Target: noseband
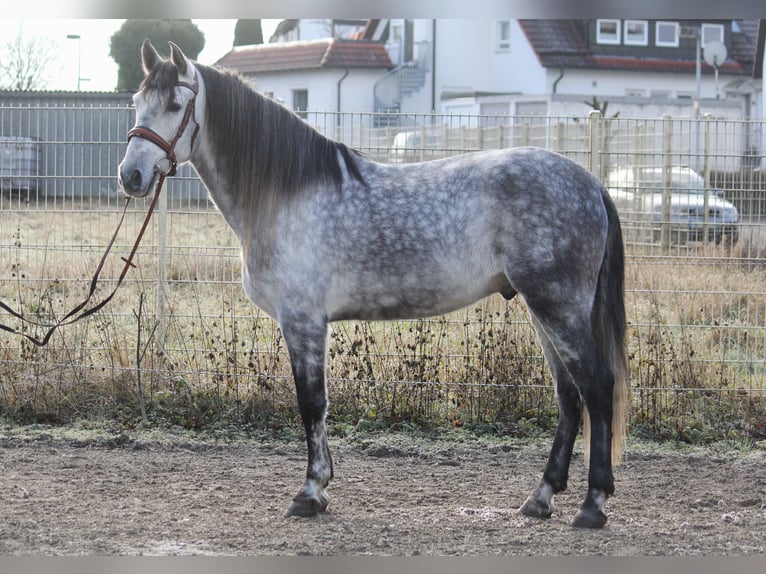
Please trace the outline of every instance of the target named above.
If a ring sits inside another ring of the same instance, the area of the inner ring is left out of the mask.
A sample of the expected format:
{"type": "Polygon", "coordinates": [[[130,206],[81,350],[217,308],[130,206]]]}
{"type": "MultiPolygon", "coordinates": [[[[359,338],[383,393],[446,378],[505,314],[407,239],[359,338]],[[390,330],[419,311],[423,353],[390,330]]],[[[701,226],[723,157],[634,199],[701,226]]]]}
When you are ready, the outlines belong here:
{"type": "Polygon", "coordinates": [[[195,116],[196,97],[197,97],[199,86],[196,69],[193,83],[183,82],[179,82],[175,85],[190,89],[194,95],[187,103],[183,118],[173,139],[169,142],[150,128],[145,126],[137,126],[129,130],[127,138],[128,142],[134,137],[139,137],[147,140],[153,143],[162,149],[166,153],[166,158],[170,164],[170,169],[166,171],[155,168],[160,172],[168,176],[172,176],[176,174],[177,168],[177,161],[175,153],[175,146],[185,131],[190,121],[193,121],[195,126],[191,138],[190,150],[192,149],[200,128],[195,116]]]}

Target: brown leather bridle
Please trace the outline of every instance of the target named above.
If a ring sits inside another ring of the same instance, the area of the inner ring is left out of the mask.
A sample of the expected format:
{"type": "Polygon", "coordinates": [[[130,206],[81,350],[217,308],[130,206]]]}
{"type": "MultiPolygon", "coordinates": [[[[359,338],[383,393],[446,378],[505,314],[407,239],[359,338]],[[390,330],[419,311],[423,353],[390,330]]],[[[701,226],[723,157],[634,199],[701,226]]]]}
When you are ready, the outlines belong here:
{"type": "Polygon", "coordinates": [[[178,86],[189,88],[195,94],[187,103],[182,121],[173,139],[169,143],[153,130],[144,126],[137,126],[128,131],[128,142],[134,137],[140,137],[149,140],[163,150],[169,163],[169,170],[161,170],[158,162],[154,169],[160,174],[155,193],[142,226],[127,258],[122,258],[125,264],[114,288],[109,295],[96,305],[88,309],[84,309],[95,292],[100,274],[124,220],[127,209],[132,198],[128,196],[116,229],[113,234],[91,280],[88,297],[54,324],[42,323],[25,317],[21,312],[16,311],[0,300],[0,307],[22,322],[48,329],[44,337],[40,339],[9,326],[0,323],[0,330],[22,336],[38,346],[45,346],[57,328],[74,323],[100,310],[113,298],[130,268],[135,267],[133,260],[157,203],[166,177],[175,175],[177,170],[177,161],[175,151],[175,146],[186,130],[190,121],[194,121],[195,126],[191,138],[190,146],[192,150],[200,128],[195,116],[195,108],[199,85],[195,71],[194,83],[178,82],[178,86]]]}
{"type": "Polygon", "coordinates": [[[190,149],[193,150],[194,144],[200,128],[195,116],[196,99],[199,89],[199,83],[195,70],[194,83],[183,82],[179,82],[175,85],[190,89],[194,95],[187,103],[183,118],[173,139],[169,142],[150,128],[143,126],[136,126],[128,131],[128,142],[134,137],[139,137],[147,140],[153,143],[162,149],[166,153],[166,158],[170,163],[170,169],[163,173],[168,176],[172,176],[176,174],[177,166],[177,161],[175,153],[175,146],[184,133],[188,125],[190,120],[194,122],[195,126],[191,136],[190,149]]]}

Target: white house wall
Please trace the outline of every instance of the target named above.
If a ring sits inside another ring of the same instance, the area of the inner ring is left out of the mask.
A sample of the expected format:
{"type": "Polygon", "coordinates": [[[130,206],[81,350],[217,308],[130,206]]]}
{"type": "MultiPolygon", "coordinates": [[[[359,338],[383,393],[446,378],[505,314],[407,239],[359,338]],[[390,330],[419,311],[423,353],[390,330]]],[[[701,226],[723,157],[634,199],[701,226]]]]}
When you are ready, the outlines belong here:
{"type": "MultiPolygon", "coordinates": [[[[476,125],[476,116],[481,114],[481,103],[504,101],[509,102],[509,114],[514,115],[524,115],[519,105],[537,104],[544,110],[543,115],[586,119],[592,109],[586,96],[571,94],[560,94],[556,96],[523,94],[515,95],[479,98],[459,98],[443,102],[443,113],[462,116],[453,120],[452,125],[476,125]]],[[[642,117],[649,118],[659,118],[665,115],[681,118],[693,118],[693,106],[691,101],[672,98],[639,99],[620,96],[599,96],[599,104],[607,103],[607,118],[619,113],[619,117],[628,118],[642,117]]],[[[713,118],[726,119],[742,119],[743,113],[741,101],[708,99],[701,102],[700,114],[710,114],[713,118]]]]}
{"type": "MultiPolygon", "coordinates": [[[[557,93],[582,94],[601,96],[620,96],[635,95],[636,91],[642,92],[646,98],[657,92],[669,93],[671,97],[676,97],[680,94],[690,97],[696,92],[696,80],[694,75],[663,73],[610,71],[600,72],[596,70],[570,69],[564,71],[564,75],[557,87],[557,93]]],[[[704,74],[701,79],[701,98],[716,98],[716,87],[714,77],[704,74]]],[[[733,77],[720,75],[718,84],[720,97],[724,97],[724,87],[733,77]]],[[[560,75],[559,70],[549,70],[549,80],[555,81],[560,75]]]]}
{"type": "MultiPolygon", "coordinates": [[[[347,76],[343,79],[346,70],[342,68],[327,68],[319,70],[298,71],[286,73],[260,73],[253,84],[258,91],[269,93],[292,110],[292,90],[308,90],[308,109],[313,112],[333,114],[338,111],[338,83],[341,82],[341,112],[374,112],[374,103],[373,86],[381,74],[381,70],[350,69],[347,76]]],[[[319,126],[329,136],[333,136],[333,118],[328,116],[327,127],[319,126]]]]}
{"type": "MultiPolygon", "coordinates": [[[[511,19],[510,50],[500,51],[496,49],[496,19],[441,19],[437,22],[436,39],[437,52],[436,63],[436,95],[435,102],[437,111],[446,111],[440,97],[446,92],[544,93],[546,88],[546,71],[540,64],[517,21],[511,19]]],[[[403,103],[403,111],[423,113],[430,110],[432,103],[432,62],[429,55],[426,64],[428,73],[424,87],[403,103]]],[[[433,46],[433,20],[420,19],[413,22],[413,32],[416,55],[423,46],[433,46]]]]}
{"type": "MultiPolygon", "coordinates": [[[[753,117],[758,117],[766,119],[766,57],[762,57],[762,71],[760,83],[761,104],[760,115],[753,117]]],[[[762,131],[761,134],[761,143],[760,152],[762,156],[761,163],[761,168],[766,170],[766,130],[761,126],[762,131]]],[[[760,25],[764,25],[764,21],[762,20],[760,25]]]]}
{"type": "Polygon", "coordinates": [[[519,25],[517,20],[511,20],[511,49],[507,64],[503,61],[504,67],[496,72],[496,76],[502,79],[506,88],[504,91],[525,93],[529,94],[550,93],[550,87],[547,78],[548,74],[546,70],[539,62],[537,56],[529,43],[525,34],[519,25]]]}
{"type": "Polygon", "coordinates": [[[372,112],[374,107],[373,86],[381,72],[377,70],[371,71],[367,70],[351,69],[346,77],[342,79],[346,71],[340,68],[329,70],[306,71],[287,73],[260,74],[253,84],[259,91],[272,93],[275,98],[292,108],[292,90],[304,89],[308,91],[308,107],[310,111],[329,112],[338,112],[338,83],[341,82],[341,111],[352,112],[372,112]]]}
{"type": "MultiPolygon", "coordinates": [[[[620,118],[659,118],[666,115],[676,118],[693,118],[693,102],[670,98],[648,98],[644,99],[615,96],[600,98],[600,103],[608,103],[606,117],[611,117],[618,113],[620,118]]],[[[549,103],[549,115],[557,117],[577,117],[586,118],[592,109],[587,103],[585,97],[574,95],[559,95],[552,98],[549,103]]],[[[702,99],[700,107],[700,115],[710,114],[712,118],[720,119],[737,120],[743,117],[742,105],[740,101],[707,99],[702,99]]]]}

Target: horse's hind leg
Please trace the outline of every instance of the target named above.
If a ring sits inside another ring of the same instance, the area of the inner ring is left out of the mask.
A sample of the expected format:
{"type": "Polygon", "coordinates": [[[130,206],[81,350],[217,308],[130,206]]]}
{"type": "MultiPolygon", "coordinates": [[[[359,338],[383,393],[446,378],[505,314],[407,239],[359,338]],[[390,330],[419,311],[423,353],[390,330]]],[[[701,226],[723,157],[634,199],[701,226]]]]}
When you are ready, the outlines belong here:
{"type": "Polygon", "coordinates": [[[532,497],[536,502],[522,508],[522,512],[534,515],[534,506],[551,499],[557,488],[565,486],[565,479],[572,448],[575,427],[579,420],[574,411],[579,404],[561,372],[566,372],[580,399],[587,407],[591,422],[590,455],[587,496],[573,523],[575,527],[599,528],[605,524],[607,518],[602,509],[606,498],[615,492],[611,461],[611,431],[614,378],[597,346],[591,331],[590,313],[583,311],[578,313],[576,309],[564,309],[561,304],[533,296],[527,298],[527,303],[542,339],[555,351],[556,357],[551,360],[549,350],[547,354],[557,380],[562,418],[558,428],[542,485],[532,497]]]}
{"type": "Polygon", "coordinates": [[[536,324],[538,335],[557,387],[557,396],[559,408],[559,418],[553,443],[545,469],[541,483],[537,489],[525,502],[520,509],[521,513],[527,516],[541,518],[549,518],[554,511],[553,496],[566,489],[571,458],[581,416],[581,403],[578,392],[569,374],[544,331],[536,324]]]}
{"type": "Polygon", "coordinates": [[[287,512],[287,516],[296,516],[309,517],[324,511],[329,503],[326,487],[333,476],[332,461],[328,446],[325,423],[327,408],[327,401],[325,381],[325,356],[327,341],[327,327],[325,321],[313,320],[305,314],[292,313],[285,317],[280,317],[280,324],[289,351],[294,378],[299,409],[305,429],[308,452],[308,463],[305,483],[293,500],[287,512]]]}

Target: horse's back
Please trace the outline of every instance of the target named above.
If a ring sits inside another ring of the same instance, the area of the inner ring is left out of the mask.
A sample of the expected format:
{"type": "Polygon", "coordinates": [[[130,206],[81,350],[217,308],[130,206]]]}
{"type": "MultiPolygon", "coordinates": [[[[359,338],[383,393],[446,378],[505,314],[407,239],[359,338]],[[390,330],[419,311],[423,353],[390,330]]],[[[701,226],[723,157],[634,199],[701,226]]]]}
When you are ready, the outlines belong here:
{"type": "MultiPolygon", "coordinates": [[[[470,153],[429,162],[391,166],[378,166],[372,179],[379,187],[372,195],[378,194],[390,206],[406,206],[407,229],[417,228],[423,218],[441,224],[447,222],[454,238],[462,241],[468,233],[491,235],[494,243],[505,237],[507,242],[526,248],[542,243],[553,243],[550,248],[564,248],[566,241],[605,236],[607,218],[604,202],[609,201],[599,180],[579,164],[560,154],[536,147],[523,147],[470,153]]],[[[387,217],[391,220],[395,215],[388,212],[387,217]]]]}
{"type": "Polygon", "coordinates": [[[398,187],[402,191],[412,187],[419,195],[432,189],[444,192],[444,197],[454,201],[490,197],[531,209],[535,203],[547,202],[555,215],[563,215],[555,208],[566,203],[577,210],[599,204],[602,200],[602,187],[598,179],[583,167],[565,156],[543,148],[529,146],[473,152],[431,161],[397,165],[376,164],[375,179],[388,182],[389,186],[387,193],[396,195],[398,187]]]}

